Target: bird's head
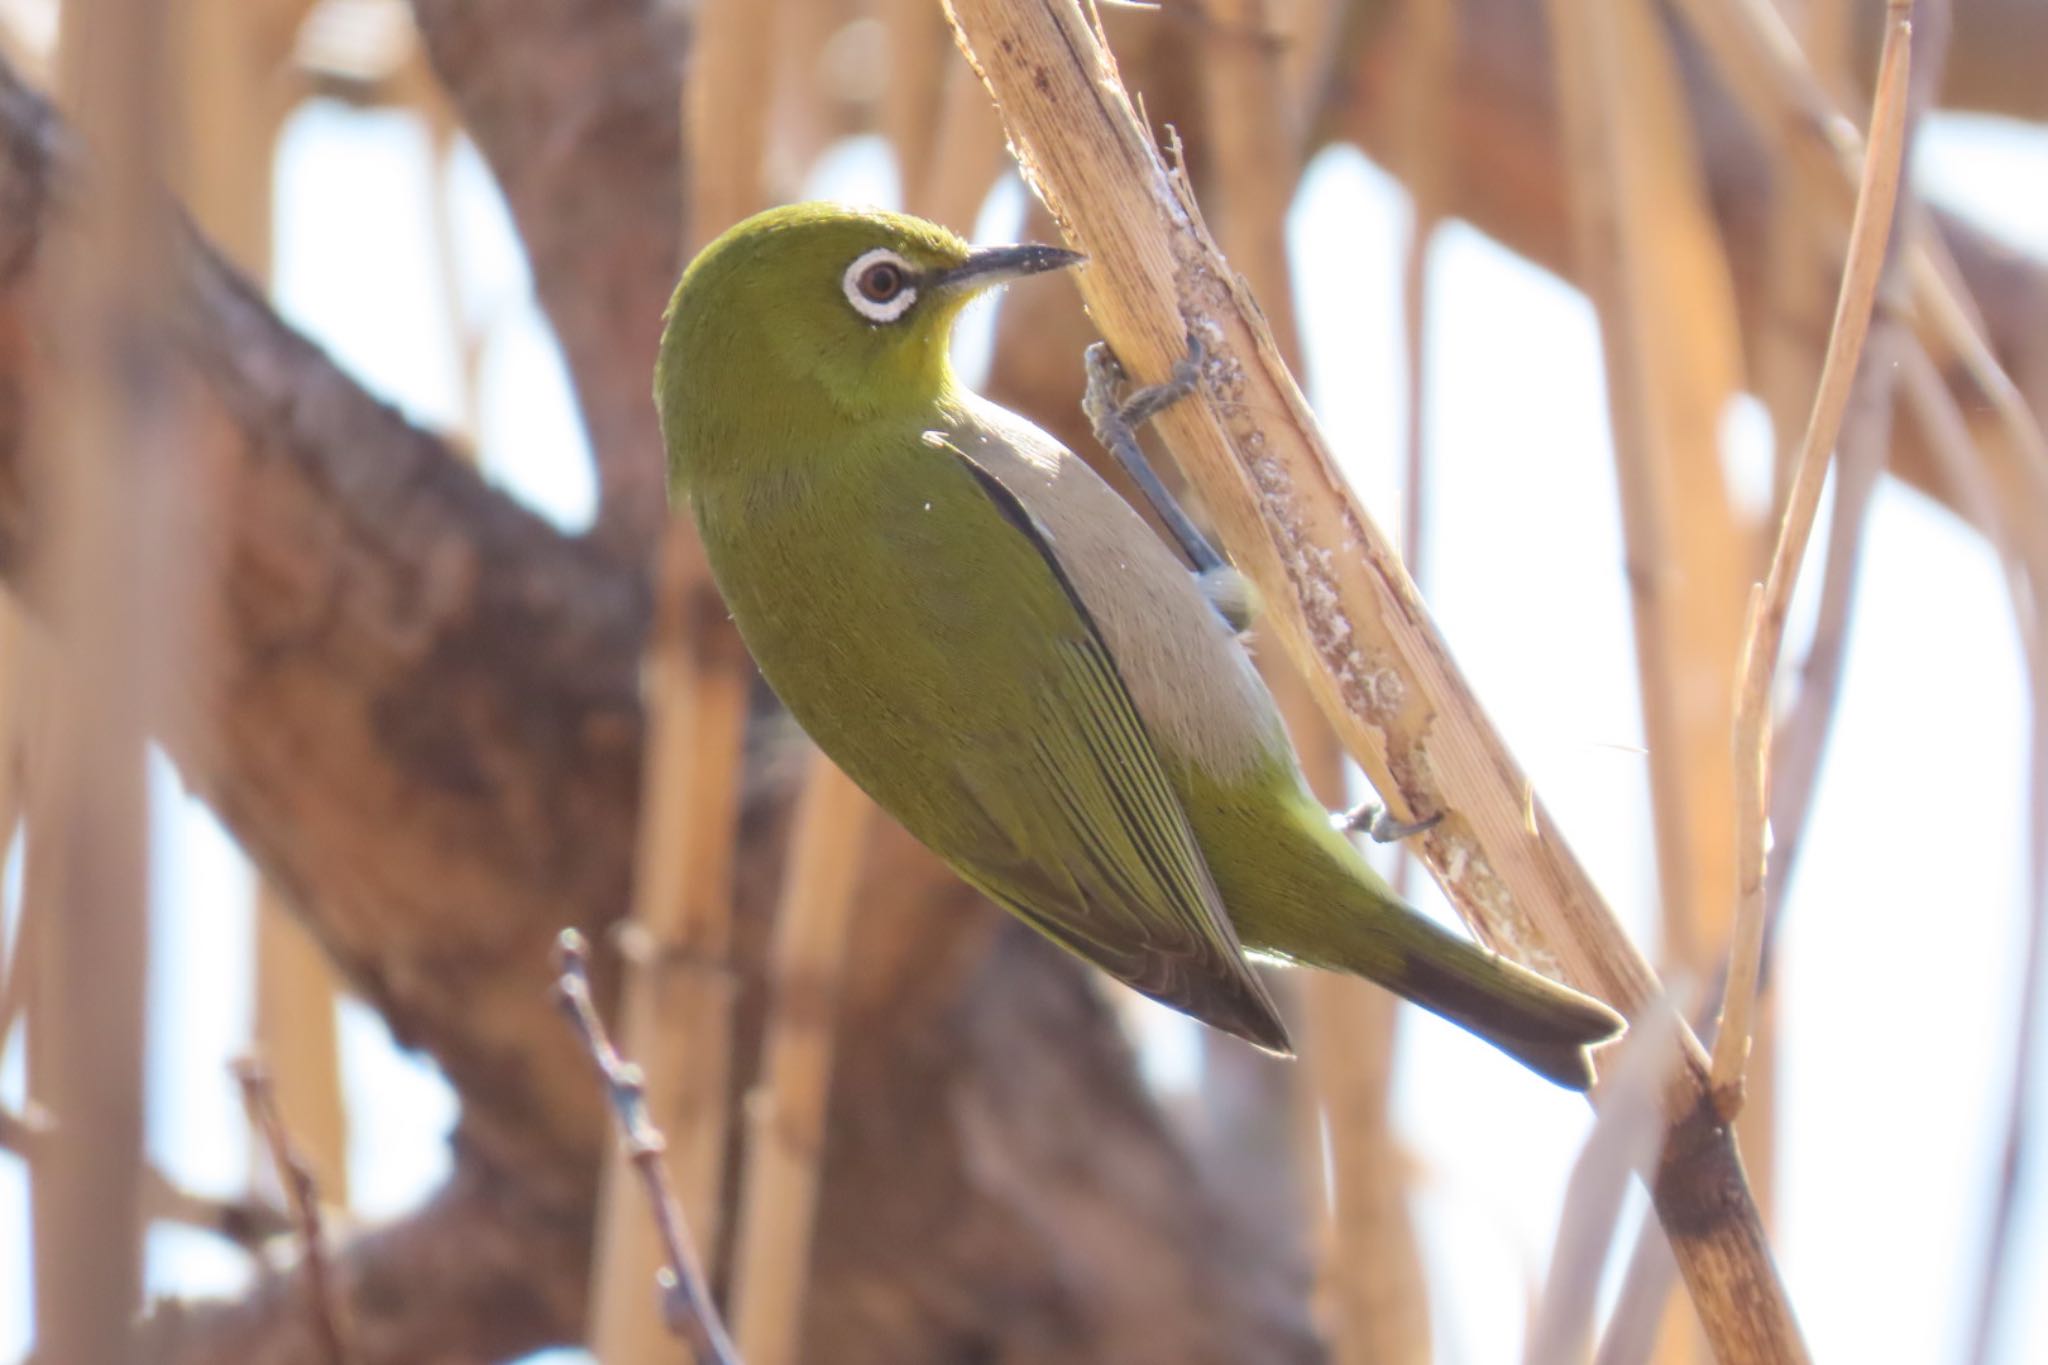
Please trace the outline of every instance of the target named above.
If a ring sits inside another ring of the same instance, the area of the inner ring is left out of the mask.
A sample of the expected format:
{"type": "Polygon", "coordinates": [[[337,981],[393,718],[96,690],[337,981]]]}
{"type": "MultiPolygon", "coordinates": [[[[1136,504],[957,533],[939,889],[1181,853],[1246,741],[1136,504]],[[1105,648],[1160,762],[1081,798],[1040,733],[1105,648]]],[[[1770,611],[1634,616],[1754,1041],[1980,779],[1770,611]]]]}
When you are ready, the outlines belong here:
{"type": "Polygon", "coordinates": [[[963,305],[976,294],[1019,277],[1072,267],[1084,258],[1061,248],[1031,244],[976,249],[940,225],[906,215],[815,202],[772,209],[741,222],[706,247],[686,270],[668,309],[654,391],[670,452],[672,480],[690,472],[681,466],[710,445],[743,438],[733,420],[766,419],[802,440],[804,424],[866,420],[900,410],[927,411],[952,382],[947,356],[952,327],[963,305]]]}

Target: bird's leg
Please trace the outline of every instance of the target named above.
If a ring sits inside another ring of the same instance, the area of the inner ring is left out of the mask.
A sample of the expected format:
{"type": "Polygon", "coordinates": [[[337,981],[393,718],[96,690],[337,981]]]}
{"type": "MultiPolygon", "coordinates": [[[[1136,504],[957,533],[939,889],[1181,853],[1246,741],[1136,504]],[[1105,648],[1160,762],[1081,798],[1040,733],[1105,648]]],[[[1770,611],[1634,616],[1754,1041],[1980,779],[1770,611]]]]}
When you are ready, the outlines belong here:
{"type": "Polygon", "coordinates": [[[1198,339],[1190,334],[1188,354],[1175,364],[1171,375],[1165,382],[1139,388],[1121,399],[1118,395],[1128,376],[1106,343],[1096,342],[1086,350],[1087,387],[1082,406],[1099,442],[1116,458],[1180,546],[1193,567],[1205,596],[1235,632],[1247,630],[1255,614],[1255,597],[1247,583],[1193,523],[1145,459],[1136,436],[1137,427],[1197,389],[1204,352],[1198,339]]]}
{"type": "Polygon", "coordinates": [[[1439,823],[1444,816],[1441,811],[1416,821],[1404,822],[1393,819],[1385,807],[1375,801],[1366,801],[1333,819],[1344,833],[1364,832],[1376,842],[1385,843],[1401,841],[1426,831],[1439,823]]]}

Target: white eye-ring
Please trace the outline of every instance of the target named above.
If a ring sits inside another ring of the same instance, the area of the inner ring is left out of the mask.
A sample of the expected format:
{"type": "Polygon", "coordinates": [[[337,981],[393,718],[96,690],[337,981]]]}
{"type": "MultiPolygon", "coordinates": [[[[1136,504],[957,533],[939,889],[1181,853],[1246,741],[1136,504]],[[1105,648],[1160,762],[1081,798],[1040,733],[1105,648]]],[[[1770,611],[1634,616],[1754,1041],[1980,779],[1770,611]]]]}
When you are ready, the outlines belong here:
{"type": "Polygon", "coordinates": [[[877,323],[889,323],[900,319],[916,301],[915,272],[908,262],[891,250],[878,248],[862,254],[847,267],[842,280],[843,291],[848,302],[862,317],[877,323]]]}

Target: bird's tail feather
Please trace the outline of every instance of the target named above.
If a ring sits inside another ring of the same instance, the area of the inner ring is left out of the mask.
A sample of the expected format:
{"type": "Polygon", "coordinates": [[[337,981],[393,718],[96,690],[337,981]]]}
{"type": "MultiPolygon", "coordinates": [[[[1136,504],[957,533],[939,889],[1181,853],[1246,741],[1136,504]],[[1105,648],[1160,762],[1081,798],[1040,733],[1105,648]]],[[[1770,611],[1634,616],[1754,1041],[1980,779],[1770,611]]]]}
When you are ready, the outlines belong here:
{"type": "Polygon", "coordinates": [[[1386,968],[1368,973],[1408,1000],[1468,1030],[1553,1082],[1574,1090],[1587,1090],[1595,1077],[1588,1048],[1617,1036],[1626,1024],[1610,1007],[1443,929],[1416,913],[1399,916],[1375,915],[1375,936],[1386,940],[1374,955],[1386,968]]]}

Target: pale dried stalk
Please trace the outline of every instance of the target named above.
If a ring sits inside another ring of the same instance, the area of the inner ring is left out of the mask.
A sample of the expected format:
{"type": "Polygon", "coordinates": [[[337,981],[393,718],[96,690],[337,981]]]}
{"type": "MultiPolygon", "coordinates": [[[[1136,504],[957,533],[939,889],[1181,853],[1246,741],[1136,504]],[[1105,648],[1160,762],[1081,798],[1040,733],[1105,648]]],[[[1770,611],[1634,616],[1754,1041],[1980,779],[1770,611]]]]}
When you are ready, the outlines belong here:
{"type": "MultiPolygon", "coordinates": [[[[1342,1046],[1300,1037],[1304,1055],[1320,1058],[1305,1070],[1288,1067],[1232,1040],[1204,1033],[1201,1093],[1206,1154],[1217,1183],[1249,1213],[1280,1233],[1275,1246],[1306,1243],[1329,1254],[1319,1266],[1319,1288],[1345,1303],[1348,1296],[1331,1279],[1369,1276],[1380,1257],[1347,1253],[1337,1245],[1351,1231],[1329,1223],[1333,1208],[1324,1188],[1323,1120],[1314,1085],[1354,1048],[1390,1046],[1391,1038],[1347,1036],[1342,1046]]],[[[1291,366],[1300,364],[1301,349],[1284,229],[1300,165],[1300,145],[1291,101],[1282,94],[1275,7],[1266,0],[1204,0],[1196,27],[1206,128],[1212,132],[1213,172],[1221,206],[1216,228],[1255,291],[1275,305],[1269,320],[1291,366]]],[[[1307,768],[1329,767],[1325,799],[1342,808],[1341,748],[1284,654],[1260,650],[1256,658],[1307,768]]],[[[1300,1014],[1308,993],[1327,989],[1323,973],[1302,980],[1287,972],[1268,981],[1285,1018],[1300,1014]]],[[[1360,1145],[1348,1135],[1331,1132],[1332,1172],[1360,1145]]]]}
{"type": "Polygon", "coordinates": [[[685,245],[692,254],[738,219],[760,207],[763,151],[771,105],[761,94],[770,88],[780,0],[706,0],[697,6],[683,93],[686,193],[685,245]]]}
{"type": "MultiPolygon", "coordinates": [[[[1403,500],[1400,549],[1409,573],[1419,587],[1424,580],[1428,497],[1426,456],[1428,375],[1426,341],[1428,264],[1434,233],[1444,214],[1443,123],[1458,37],[1453,0],[1408,0],[1404,7],[1402,122],[1405,137],[1403,179],[1411,200],[1411,220],[1404,252],[1402,279],[1402,328],[1407,368],[1403,500]]],[[[1397,860],[1395,886],[1403,892],[1413,860],[1403,847],[1397,860]]]]}
{"type": "MultiPolygon", "coordinates": [[[[254,1256],[271,1239],[294,1231],[292,1216],[280,1207],[259,1198],[227,1199],[197,1194],[176,1184],[154,1163],[146,1163],[141,1173],[141,1210],[145,1223],[170,1222],[221,1237],[254,1256]]],[[[39,1108],[17,1115],[0,1108],[0,1148],[32,1164],[49,1143],[59,1140],[56,1124],[39,1108]]]]}
{"type": "MultiPolygon", "coordinates": [[[[624,1042],[655,1080],[647,1098],[656,1124],[668,1137],[660,1158],[683,1202],[695,1242],[712,1255],[718,1238],[729,1116],[733,990],[730,965],[732,875],[748,697],[748,668],[685,520],[678,518],[664,537],[656,613],[643,675],[648,710],[640,836],[636,844],[632,919],[622,928],[620,946],[627,963],[620,1014],[624,1042]]],[[[607,1166],[600,1198],[597,1254],[593,1261],[591,1343],[601,1360],[655,1361],[678,1359],[682,1346],[666,1332],[641,1289],[661,1262],[662,1250],[641,1209],[631,1159],[617,1152],[607,1166]]]]}
{"type": "MultiPolygon", "coordinates": [[[[1334,1360],[1341,1365],[1427,1361],[1430,1349],[1426,1286],[1406,1208],[1405,1163],[1399,1160],[1389,1114],[1397,1001],[1357,978],[1312,971],[1299,983],[1306,1027],[1298,1031],[1307,1075],[1294,1078],[1291,1089],[1311,1088],[1315,1104],[1295,1104],[1298,1187],[1322,1194],[1323,1132],[1327,1132],[1329,1188],[1326,1197],[1312,1199],[1319,1306],[1334,1360]]],[[[1276,19],[1267,0],[1211,0],[1204,10],[1204,74],[1215,171],[1222,204],[1216,230],[1256,295],[1271,305],[1267,319],[1290,366],[1302,359],[1284,229],[1300,165],[1300,121],[1283,91],[1283,48],[1267,37],[1276,19]]],[[[1344,803],[1342,746],[1293,662],[1277,651],[1262,651],[1260,661],[1315,792],[1335,808],[1344,803]]]]}
{"type": "MultiPolygon", "coordinates": [[[[249,0],[193,0],[180,9],[171,49],[180,67],[177,151],[170,159],[171,185],[202,228],[240,269],[259,282],[269,279],[272,250],[271,210],[276,137],[298,91],[286,74],[302,5],[251,4],[249,0]]],[[[256,891],[255,1047],[279,1066],[273,1084],[278,1102],[331,1201],[347,1203],[347,1115],[341,1087],[335,1017],[337,991],[333,969],[273,886],[262,882],[256,891]]]]}
{"type": "Polygon", "coordinates": [[[1736,880],[1731,860],[1734,778],[1727,734],[1742,621],[1739,586],[1752,572],[1720,471],[1716,442],[1721,412],[1738,385],[1739,349],[1733,286],[1706,195],[1679,76],[1657,13],[1642,0],[1549,0],[1566,158],[1571,171],[1579,269],[1601,318],[1653,807],[1666,971],[1702,972],[1708,945],[1725,941],[1736,880]]]}
{"type": "Polygon", "coordinates": [[[555,1000],[578,1034],[601,1079],[619,1131],[619,1141],[643,1198],[642,1218],[654,1227],[662,1255],[658,1269],[638,1286],[642,1295],[649,1280],[659,1288],[661,1313],[666,1328],[703,1365],[740,1365],[718,1313],[662,1154],[666,1139],[649,1112],[643,1071],[614,1049],[593,1001],[588,983],[588,947],[579,933],[565,929],[557,939],[555,1000]]]}
{"type": "Polygon", "coordinates": [[[1839,697],[1869,507],[1886,466],[1891,441],[1895,370],[1900,349],[1912,342],[1903,322],[1881,314],[1874,322],[1860,374],[1842,424],[1835,470],[1835,496],[1818,605],[1798,692],[1772,743],[1769,821],[1773,841],[1766,878],[1763,959],[1768,973],[1775,929],[1781,917],[1792,870],[1803,841],[1825,745],[1839,697]]]}
{"type": "MultiPolygon", "coordinates": [[[[1092,257],[1078,283],[1103,334],[1140,379],[1161,377],[1196,332],[1208,350],[1204,400],[1171,408],[1158,422],[1238,562],[1262,591],[1270,629],[1308,674],[1326,713],[1400,819],[1441,812],[1445,819],[1417,841],[1446,892],[1489,944],[1640,1014],[1661,998],[1655,976],[1607,909],[1472,696],[1392,549],[1350,494],[1253,301],[1209,240],[1180,176],[1168,174],[1124,94],[1108,55],[1073,0],[949,0],[960,40],[996,96],[1024,169],[1074,242],[1092,257]]],[[[1705,1107],[1705,1057],[1685,1033],[1685,1060],[1666,1099],[1670,1133],[1654,1191],[1694,1295],[1724,1361],[1801,1360],[1805,1354],[1728,1136],[1705,1107]]]]}
{"type": "Polygon", "coordinates": [[[876,114],[877,129],[894,150],[904,200],[932,184],[938,146],[946,131],[940,115],[948,77],[956,71],[943,19],[930,0],[879,0],[879,16],[888,58],[887,78],[883,85],[876,114]]]}
{"type": "MultiPolygon", "coordinates": [[[[1726,942],[1735,890],[1733,839],[1734,771],[1727,730],[1741,628],[1739,585],[1754,571],[1723,480],[1717,442],[1721,414],[1739,383],[1740,349],[1733,286],[1707,195],[1689,111],[1660,15],[1641,0],[1551,0],[1548,6],[1579,275],[1600,317],[1649,780],[1662,932],[1658,958],[1664,972],[1700,976],[1710,947],[1726,942]]],[[[1670,1363],[1698,1355],[1691,1313],[1668,1314],[1660,1359],[1670,1363]]],[[[1768,1130],[1743,1133],[1745,1158],[1768,1161],[1768,1130]]]]}
{"type": "Polygon", "coordinates": [[[46,326],[65,368],[33,420],[53,513],[42,568],[52,586],[47,758],[26,796],[32,838],[23,895],[40,917],[28,1046],[31,1101],[67,1122],[66,1141],[47,1145],[32,1169],[35,1318],[41,1355],[71,1365],[109,1365],[127,1358],[129,1321],[140,1304],[144,1092],[143,1002],[149,939],[143,685],[164,662],[148,656],[143,545],[157,539],[151,467],[170,463],[177,432],[163,350],[162,209],[151,186],[161,159],[167,81],[155,58],[165,35],[163,8],[144,0],[75,0],[63,9],[59,69],[83,140],[95,149],[100,186],[59,269],[46,326]]]}
{"type": "Polygon", "coordinates": [[[1007,159],[1003,144],[1003,131],[983,87],[963,62],[948,60],[942,64],[942,107],[935,149],[921,183],[906,180],[905,193],[914,212],[964,233],[970,232],[1007,159]]]}
{"type": "Polygon", "coordinates": [[[1818,391],[1797,462],[1766,581],[1752,593],[1733,740],[1737,779],[1737,861],[1740,879],[1727,987],[1713,1049],[1713,1103],[1731,1121],[1740,1110],[1742,1084],[1750,1043],[1764,933],[1771,692],[1793,590],[1818,506],[1829,460],[1855,379],[1885,258],[1904,153],[1911,38],[1910,0],[1892,0],[1873,108],[1869,145],[1836,308],[1818,391]]]}
{"type": "Polygon", "coordinates": [[[1524,1365],[1574,1365],[1587,1359],[1593,1342],[1596,1295],[1625,1192],[1633,1172],[1654,1162],[1661,1125],[1658,1108],[1663,1079],[1678,1056],[1678,1037],[1673,1024],[1684,1012],[1669,1010],[1656,1012],[1617,1049],[1602,1107],[1568,1180],[1545,1285],[1524,1347],[1524,1365]]]}
{"type": "MultiPolygon", "coordinates": [[[[30,679],[38,674],[29,652],[41,646],[31,636],[18,604],[10,597],[0,599],[0,858],[11,845],[20,824],[27,757],[26,747],[31,728],[26,718],[34,699],[29,694],[30,679]]],[[[19,905],[11,946],[0,933],[0,1056],[4,1056],[26,1003],[30,966],[34,959],[35,919],[28,914],[29,904],[19,905]]]]}
{"type": "Polygon", "coordinates": [[[762,1088],[749,1099],[749,1138],[738,1225],[732,1290],[733,1322],[740,1351],[754,1365],[789,1365],[798,1358],[817,1192],[821,1181],[840,984],[863,857],[874,827],[874,807],[862,791],[823,753],[813,753],[798,805],[777,918],[771,965],[773,997],[766,1027],[762,1088]]]}
{"type": "Polygon", "coordinates": [[[341,1305],[327,1251],[317,1183],[306,1157],[296,1146],[284,1122],[271,1074],[263,1063],[253,1058],[242,1058],[232,1066],[251,1123],[261,1136],[291,1210],[306,1278],[308,1314],[328,1365],[344,1365],[350,1356],[346,1343],[341,1305]]]}
{"type": "MultiPolygon", "coordinates": [[[[751,668],[719,600],[688,518],[676,517],[664,537],[657,570],[657,611],[642,675],[648,711],[640,833],[636,847],[632,916],[621,942],[628,964],[620,1010],[625,1045],[656,1080],[647,1102],[667,1142],[659,1158],[678,1192],[697,1246],[717,1254],[729,1123],[733,987],[729,969],[732,883],[751,668]]],[[[712,0],[698,8],[687,79],[683,82],[687,245],[692,252],[760,205],[768,88],[776,7],[743,0],[712,0]]],[[[666,1333],[638,1288],[656,1270],[664,1253],[638,1206],[631,1160],[621,1151],[609,1163],[603,1180],[591,1298],[591,1345],[601,1359],[655,1362],[683,1359],[683,1345],[666,1333]]]]}

